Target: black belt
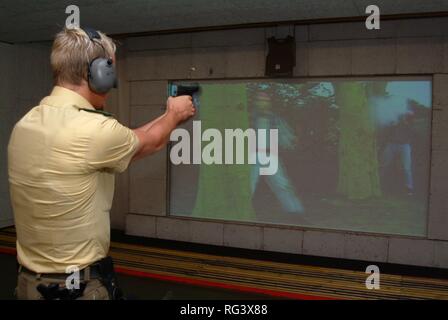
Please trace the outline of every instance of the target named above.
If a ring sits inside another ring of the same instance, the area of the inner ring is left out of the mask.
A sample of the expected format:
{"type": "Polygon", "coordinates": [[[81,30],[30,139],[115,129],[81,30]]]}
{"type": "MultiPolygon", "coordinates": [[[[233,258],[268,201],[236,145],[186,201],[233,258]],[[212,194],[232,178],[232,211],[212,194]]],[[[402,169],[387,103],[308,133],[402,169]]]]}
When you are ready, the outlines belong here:
{"type": "MultiPolygon", "coordinates": [[[[37,277],[51,278],[65,280],[68,276],[72,274],[73,273],[37,273],[28,269],[22,265],[20,265],[19,268],[19,272],[22,271],[37,277]]],[[[86,273],[90,273],[89,277],[87,278],[94,279],[99,279],[101,278],[100,269],[100,265],[97,263],[93,263],[95,264],[90,265],[82,270],[79,271],[79,276],[80,280],[86,280],[86,273]]]]}
{"type": "MultiPolygon", "coordinates": [[[[50,283],[49,285],[39,284],[36,289],[39,291],[46,300],[52,300],[56,299],[71,300],[76,299],[82,296],[87,283],[91,279],[99,279],[102,284],[104,285],[108,292],[111,300],[120,300],[124,299],[122,291],[118,286],[114,271],[113,261],[111,257],[106,257],[92,264],[84,269],[79,271],[80,289],[73,289],[61,288],[59,283],[50,283]]],[[[42,277],[65,280],[66,280],[71,273],[36,273],[22,266],[19,267],[19,272],[23,271],[38,277],[42,277]]]]}

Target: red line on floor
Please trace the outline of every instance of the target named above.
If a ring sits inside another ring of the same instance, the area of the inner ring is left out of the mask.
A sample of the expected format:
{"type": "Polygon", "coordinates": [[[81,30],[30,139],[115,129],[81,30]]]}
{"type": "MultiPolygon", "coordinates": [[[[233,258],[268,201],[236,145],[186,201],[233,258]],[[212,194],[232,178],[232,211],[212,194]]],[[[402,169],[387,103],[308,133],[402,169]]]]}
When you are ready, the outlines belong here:
{"type": "Polygon", "coordinates": [[[149,272],[132,270],[126,268],[116,267],[115,269],[117,273],[120,273],[133,276],[140,277],[150,278],[159,280],[168,281],[192,285],[200,286],[213,287],[230,290],[237,291],[255,293],[278,297],[294,299],[301,300],[336,300],[336,298],[301,294],[264,289],[228,284],[204,280],[187,278],[176,276],[155,274],[149,272]]]}
{"type": "Polygon", "coordinates": [[[16,255],[16,249],[14,248],[5,248],[0,247],[0,253],[2,253],[10,255],[16,255]]]}

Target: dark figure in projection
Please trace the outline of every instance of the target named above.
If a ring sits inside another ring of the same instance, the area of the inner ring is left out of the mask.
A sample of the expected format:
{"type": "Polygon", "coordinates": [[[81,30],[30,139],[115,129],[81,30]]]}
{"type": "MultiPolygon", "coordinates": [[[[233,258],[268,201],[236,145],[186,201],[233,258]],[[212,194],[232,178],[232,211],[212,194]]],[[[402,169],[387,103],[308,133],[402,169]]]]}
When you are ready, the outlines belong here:
{"type": "MultiPolygon", "coordinates": [[[[263,149],[257,148],[257,163],[252,165],[251,176],[251,190],[253,195],[255,192],[260,178],[266,179],[267,184],[279,201],[283,209],[289,213],[302,213],[305,209],[296,194],[294,188],[289,179],[285,168],[280,158],[278,161],[278,171],[272,175],[259,176],[259,172],[260,164],[258,163],[259,155],[269,153],[269,149],[263,149]]],[[[296,143],[296,138],[292,130],[285,121],[274,114],[272,110],[273,105],[271,96],[266,91],[256,91],[252,97],[252,106],[254,109],[253,125],[255,129],[264,129],[268,131],[271,129],[278,129],[279,145],[280,148],[293,149],[296,143]]],[[[266,141],[266,146],[270,146],[270,141],[266,141]]],[[[269,133],[266,137],[269,138],[269,133]]],[[[272,157],[276,155],[269,155],[272,157]]]]}
{"type": "Polygon", "coordinates": [[[384,128],[384,135],[388,137],[388,141],[384,148],[381,159],[381,175],[382,179],[386,175],[388,170],[396,157],[399,157],[402,169],[404,169],[405,185],[408,195],[412,195],[414,192],[414,187],[412,167],[412,146],[411,142],[413,131],[412,124],[414,112],[410,110],[408,112],[400,116],[396,122],[384,128]]]}
{"type": "Polygon", "coordinates": [[[380,128],[380,139],[383,143],[383,147],[379,157],[380,163],[380,173],[381,179],[384,183],[392,169],[396,159],[399,159],[400,168],[404,174],[404,188],[409,196],[414,194],[414,184],[412,164],[412,143],[414,135],[414,128],[415,109],[418,103],[410,99],[396,95],[391,95],[387,94],[383,96],[370,97],[371,106],[376,114],[376,121],[380,128]]]}

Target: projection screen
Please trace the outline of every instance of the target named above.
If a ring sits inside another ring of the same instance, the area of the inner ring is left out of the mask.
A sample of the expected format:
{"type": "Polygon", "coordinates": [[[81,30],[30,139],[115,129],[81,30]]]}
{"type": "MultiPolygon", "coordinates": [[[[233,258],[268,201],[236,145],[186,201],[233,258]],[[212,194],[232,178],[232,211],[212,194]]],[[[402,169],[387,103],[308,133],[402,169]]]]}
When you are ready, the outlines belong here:
{"type": "MultiPolygon", "coordinates": [[[[239,80],[216,80],[198,81],[201,90],[197,98],[198,111],[196,116],[182,126],[189,134],[191,150],[177,148],[177,152],[191,159],[190,163],[170,164],[169,209],[171,215],[234,221],[241,221],[377,233],[425,236],[429,178],[430,131],[432,86],[430,78],[422,77],[366,78],[239,80]],[[233,147],[232,163],[225,161],[230,149],[226,149],[226,132],[230,129],[252,130],[258,139],[265,138],[265,145],[249,146],[249,138],[244,139],[244,163],[236,161],[236,142],[233,147]],[[269,156],[272,163],[276,162],[275,173],[262,175],[260,169],[267,164],[260,159],[269,156]],[[195,152],[208,152],[208,157],[217,160],[212,164],[203,157],[195,162],[193,158],[195,152]],[[274,136],[260,133],[277,129],[277,150],[272,149],[274,136]],[[213,143],[215,148],[222,143],[222,149],[206,147],[213,143]],[[251,156],[256,159],[254,164],[249,161],[251,156]]],[[[179,143],[179,139],[171,143],[171,151],[179,143]]]]}

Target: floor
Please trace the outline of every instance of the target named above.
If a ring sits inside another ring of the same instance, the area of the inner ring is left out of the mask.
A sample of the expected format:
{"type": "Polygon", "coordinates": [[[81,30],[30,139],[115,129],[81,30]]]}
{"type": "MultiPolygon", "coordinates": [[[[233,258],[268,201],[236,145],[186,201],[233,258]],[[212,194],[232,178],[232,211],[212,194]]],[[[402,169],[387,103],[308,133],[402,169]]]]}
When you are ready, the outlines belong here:
{"type": "MultiPolygon", "coordinates": [[[[239,256],[218,254],[212,250],[206,253],[193,250],[194,245],[188,244],[174,248],[159,245],[155,242],[149,244],[142,238],[131,240],[128,236],[112,243],[110,253],[114,260],[120,283],[127,295],[131,299],[270,299],[274,298],[291,299],[448,299],[448,278],[446,270],[436,270],[420,274],[409,275],[403,268],[403,272],[388,273],[386,269],[382,268],[380,290],[367,290],[365,283],[367,274],[361,269],[321,266],[314,264],[298,263],[293,255],[289,255],[292,260],[276,261],[267,258],[269,253],[263,253],[266,259],[254,258],[247,251],[247,256],[239,256]]],[[[11,298],[15,283],[15,234],[13,229],[2,229],[0,233],[0,270],[0,298],[11,298]]]]}

